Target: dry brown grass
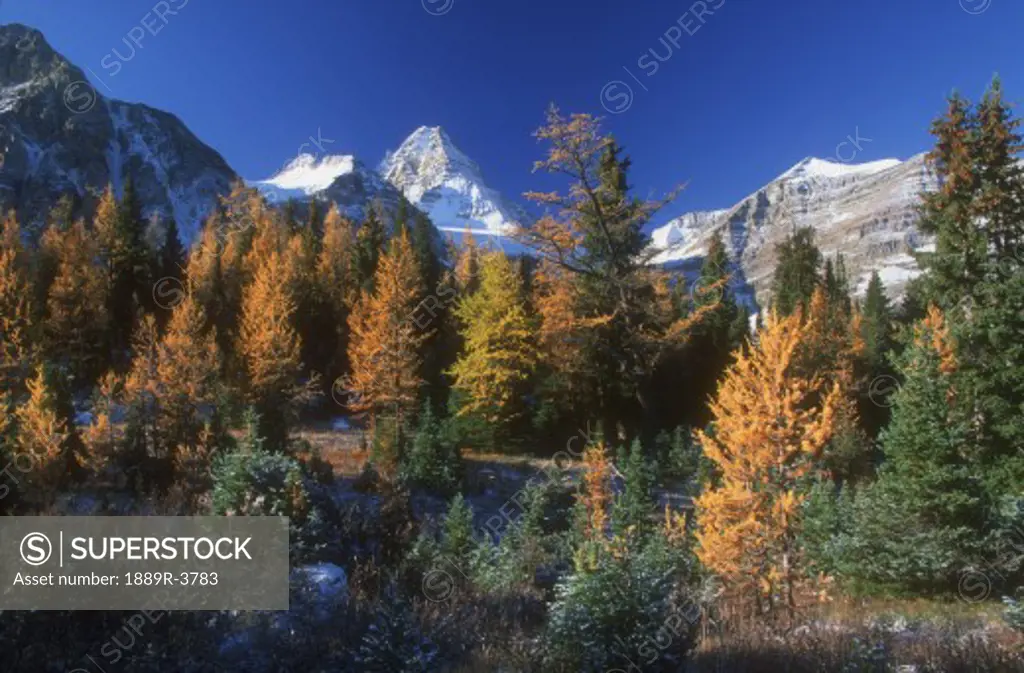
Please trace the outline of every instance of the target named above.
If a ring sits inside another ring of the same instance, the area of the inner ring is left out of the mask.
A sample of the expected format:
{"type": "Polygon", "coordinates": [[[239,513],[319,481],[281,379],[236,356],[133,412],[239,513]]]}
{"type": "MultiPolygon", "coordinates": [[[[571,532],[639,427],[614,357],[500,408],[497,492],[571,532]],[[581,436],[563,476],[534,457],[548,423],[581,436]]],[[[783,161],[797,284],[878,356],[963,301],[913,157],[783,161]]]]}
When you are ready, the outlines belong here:
{"type": "Polygon", "coordinates": [[[941,602],[925,600],[840,599],[803,612],[792,625],[785,617],[772,621],[761,618],[729,618],[705,623],[702,638],[692,657],[694,671],[727,671],[731,673],[847,671],[871,673],[884,671],[945,672],[1006,672],[1024,671],[1024,638],[1000,623],[996,604],[972,605],[960,602],[941,602]]]}
{"type": "MultiPolygon", "coordinates": [[[[327,426],[309,425],[293,433],[293,438],[300,441],[308,442],[311,447],[319,451],[322,458],[332,466],[339,477],[356,477],[362,472],[369,455],[368,447],[371,439],[366,431],[357,429],[345,430],[336,430],[327,426]]],[[[556,466],[552,460],[521,455],[483,452],[465,449],[462,453],[467,473],[474,474],[498,466],[528,473],[550,472],[556,468],[573,472],[579,465],[571,462],[561,462],[556,466]]]]}
{"type": "Polygon", "coordinates": [[[293,434],[294,439],[306,442],[314,449],[319,451],[321,458],[331,465],[337,477],[356,477],[361,474],[369,456],[369,437],[363,430],[336,430],[328,428],[307,427],[293,434]]]}

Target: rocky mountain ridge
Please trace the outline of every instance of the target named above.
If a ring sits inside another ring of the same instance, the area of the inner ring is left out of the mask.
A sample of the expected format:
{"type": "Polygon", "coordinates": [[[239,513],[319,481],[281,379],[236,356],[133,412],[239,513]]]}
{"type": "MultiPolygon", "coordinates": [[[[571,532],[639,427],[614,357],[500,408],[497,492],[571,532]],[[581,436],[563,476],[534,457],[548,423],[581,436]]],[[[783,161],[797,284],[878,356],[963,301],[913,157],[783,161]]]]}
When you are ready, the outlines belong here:
{"type": "Polygon", "coordinates": [[[813,227],[817,244],[826,256],[843,253],[853,289],[863,292],[872,271],[878,271],[891,296],[900,297],[908,281],[920,273],[913,253],[928,249],[933,242],[916,229],[921,192],[937,190],[939,182],[923,153],[904,161],[890,159],[862,164],[847,164],[808,157],[730,208],[715,211],[688,213],[652,231],[653,244],[660,250],[655,262],[693,272],[699,267],[713,233],[721,231],[734,267],[737,292],[751,304],[765,305],[775,264],[775,246],[797,227],[813,227]]]}
{"type": "Polygon", "coordinates": [[[0,204],[1,209],[17,209],[24,222],[37,225],[62,194],[76,195],[82,212],[88,212],[108,182],[120,193],[125,175],[131,175],[147,216],[174,217],[184,238],[190,241],[221,195],[228,193],[237,175],[217,152],[202,142],[175,115],[143,105],[108,98],[91,86],[83,72],[50,47],[40,32],[17,23],[0,26],[0,204]]]}
{"type": "MultiPolygon", "coordinates": [[[[193,240],[202,222],[238,177],[221,156],[198,139],[176,116],[150,107],[107,98],[90,86],[83,72],[49,46],[39,31],[12,23],[0,27],[0,209],[16,208],[25,222],[38,224],[62,194],[77,195],[81,212],[89,212],[103,188],[111,182],[119,192],[125,176],[131,174],[147,215],[176,219],[184,241],[193,240]]],[[[890,159],[858,165],[808,157],[730,208],[685,214],[651,231],[658,263],[690,273],[698,269],[712,233],[722,231],[733,262],[736,292],[752,306],[765,304],[775,261],[775,246],[797,226],[811,226],[825,255],[843,252],[854,288],[862,292],[871,271],[878,270],[894,298],[918,271],[913,255],[932,243],[916,229],[919,194],[939,187],[937,178],[921,154],[904,161],[890,159]]],[[[511,252],[523,252],[504,237],[515,222],[530,222],[523,209],[486,185],[480,166],[459,149],[441,127],[420,126],[374,169],[350,155],[298,155],[270,178],[249,182],[274,203],[315,200],[337,203],[346,215],[359,220],[373,202],[392,213],[401,205],[422,209],[440,230],[457,240],[466,229],[511,252]]]]}

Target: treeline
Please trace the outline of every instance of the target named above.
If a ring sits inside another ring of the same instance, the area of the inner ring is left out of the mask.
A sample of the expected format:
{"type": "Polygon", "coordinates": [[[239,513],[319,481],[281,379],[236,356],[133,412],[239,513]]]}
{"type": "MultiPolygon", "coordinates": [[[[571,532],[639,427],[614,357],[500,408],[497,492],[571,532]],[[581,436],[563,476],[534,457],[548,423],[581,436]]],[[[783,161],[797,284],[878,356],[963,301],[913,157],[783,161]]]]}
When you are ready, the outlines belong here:
{"type": "Polygon", "coordinates": [[[539,255],[514,259],[467,236],[460,248],[444,244],[427,218],[417,212],[386,213],[374,206],[358,224],[315,202],[299,217],[297,207],[272,208],[254,191],[238,185],[208,220],[189,251],[181,246],[175,222],[145,221],[130,178],[119,196],[108,186],[90,217],[75,218],[72,198],[61,198],[43,227],[23,232],[13,211],[4,219],[0,291],[3,343],[1,374],[7,455],[38,464],[21,489],[37,507],[73,479],[101,470],[136,477],[140,487],[202,482],[212,456],[230,444],[229,429],[240,426],[244,409],[251,407],[268,450],[286,451],[298,418],[351,413],[369,420],[377,471],[395,473],[405,462],[420,465],[416,472],[455,474],[452,444],[487,450],[553,452],[580,428],[598,423],[622,443],[707,419],[706,398],[733,351],[745,338],[747,318],[728,290],[726,248],[716,239],[696,288],[648,264],[651,253],[641,229],[663,204],[632,199],[626,180],[629,163],[615,144],[597,136],[596,123],[588,118],[563,119],[554,113],[545,132],[556,148],[568,142],[582,163],[577,177],[587,196],[573,192],[558,205],[573,213],[561,223],[550,217],[516,235],[539,255]],[[663,381],[686,376],[691,383],[680,395],[662,400],[663,381]],[[414,442],[419,431],[438,437],[434,442],[414,442]]]}

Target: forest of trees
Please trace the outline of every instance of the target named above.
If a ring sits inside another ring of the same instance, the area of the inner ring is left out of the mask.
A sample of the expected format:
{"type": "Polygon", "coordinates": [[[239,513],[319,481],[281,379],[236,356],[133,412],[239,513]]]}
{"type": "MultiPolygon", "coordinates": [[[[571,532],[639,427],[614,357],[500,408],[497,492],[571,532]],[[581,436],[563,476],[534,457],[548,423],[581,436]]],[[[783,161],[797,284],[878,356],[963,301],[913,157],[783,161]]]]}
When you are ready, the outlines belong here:
{"type": "MultiPolygon", "coordinates": [[[[173,221],[145,220],[129,175],[120,190],[108,187],[88,213],[70,196],[58,201],[43,226],[23,227],[13,211],[2,220],[0,264],[0,514],[60,514],[62,497],[77,492],[129,493],[144,511],[291,516],[294,563],[331,559],[349,570],[353,596],[331,638],[313,626],[284,647],[292,658],[275,670],[322,670],[331,661],[360,670],[485,670],[487,639],[512,670],[681,670],[707,624],[732,618],[793,626],[826,595],[1001,601],[1007,624],[1024,629],[1024,605],[1012,598],[1024,581],[1024,183],[1019,126],[997,80],[977,104],[955,95],[931,129],[936,142],[930,158],[942,188],[923,195],[918,227],[937,241],[899,307],[892,304],[877,272],[856,297],[842,255],[823,256],[810,229],[796,229],[778,248],[770,302],[754,320],[734,294],[728,250],[720,234],[712,240],[697,279],[653,266],[648,226],[670,199],[638,200],[628,182],[630,160],[594,117],[551,110],[537,136],[549,149],[535,167],[565,179],[564,191],[527,194],[546,214],[513,234],[530,255],[510,256],[465,238],[460,248],[445,243],[422,213],[371,208],[362,222],[349,221],[334,205],[276,209],[239,184],[186,250],[173,221]],[[568,457],[514,496],[514,510],[495,531],[476,526],[465,456],[469,453],[568,457]],[[343,510],[332,496],[332,469],[302,436],[305,428],[343,415],[364,431],[369,458],[353,489],[374,495],[374,510],[343,510]],[[989,582],[985,596],[964,595],[963,577],[981,571],[989,582]],[[413,498],[425,495],[445,503],[439,519],[414,510],[413,498]],[[431,580],[446,566],[452,585],[439,597],[431,580]]],[[[41,615],[0,614],[0,643],[96,637],[79,614],[54,636],[41,615]]],[[[185,633],[217,629],[193,615],[178,615],[159,653],[135,651],[131,670],[162,670],[182,643],[217,648],[185,633]]],[[[33,670],[27,657],[13,670],[33,670]]]]}

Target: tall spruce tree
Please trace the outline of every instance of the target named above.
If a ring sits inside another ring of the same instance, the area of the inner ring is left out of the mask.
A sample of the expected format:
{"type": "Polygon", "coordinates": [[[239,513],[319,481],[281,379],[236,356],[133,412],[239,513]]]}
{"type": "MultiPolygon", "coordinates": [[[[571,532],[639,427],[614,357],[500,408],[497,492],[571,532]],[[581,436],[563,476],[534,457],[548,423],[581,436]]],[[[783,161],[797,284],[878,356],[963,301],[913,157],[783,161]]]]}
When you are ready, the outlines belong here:
{"type": "Polygon", "coordinates": [[[385,244],[386,236],[378,205],[373,203],[367,210],[366,217],[357,231],[355,245],[352,257],[352,275],[354,286],[364,291],[372,291],[375,272],[385,244]]]}
{"type": "Polygon", "coordinates": [[[952,589],[958,573],[983,545],[985,501],[983,488],[971,459],[970,413],[954,383],[958,363],[950,330],[942,313],[932,306],[926,319],[916,326],[913,342],[898,363],[904,382],[894,397],[893,420],[881,435],[884,459],[877,481],[858,495],[854,505],[855,516],[853,538],[843,541],[845,573],[881,585],[896,583],[915,590],[952,589]]]}
{"type": "Polygon", "coordinates": [[[790,315],[799,308],[806,309],[814,290],[819,285],[819,276],[822,263],[822,256],[814,241],[814,231],[809,227],[797,229],[776,247],[777,264],[772,282],[772,307],[782,316],[790,315]]]}
{"type": "Polygon", "coordinates": [[[691,310],[689,302],[713,307],[701,324],[695,327],[692,338],[678,353],[667,359],[657,374],[658,388],[665,390],[664,403],[682,410],[681,414],[668,407],[660,414],[670,427],[678,425],[702,426],[710,420],[708,405],[720,378],[746,335],[747,312],[738,305],[729,284],[730,259],[720,231],[711,238],[698,279],[691,284],[679,283],[680,287],[692,296],[681,299],[679,309],[682,315],[691,310]]]}
{"type": "Polygon", "coordinates": [[[921,256],[927,299],[948,311],[957,340],[961,365],[957,374],[959,390],[965,405],[973,407],[972,441],[992,499],[1018,493],[1020,480],[1024,478],[1024,464],[1019,449],[1024,443],[1024,429],[1019,419],[1024,406],[1024,368],[1013,358],[1020,336],[1021,273],[1024,266],[1024,201],[1024,173],[1018,163],[1022,145],[1018,119],[1013,118],[997,78],[977,107],[956,94],[950,100],[946,114],[932,125],[937,144],[931,155],[942,183],[940,191],[923,196],[922,231],[936,235],[936,253],[921,256]]]}
{"type": "Polygon", "coordinates": [[[164,239],[160,249],[159,262],[159,269],[160,277],[171,277],[181,279],[186,260],[186,254],[180,239],[180,233],[175,218],[170,218],[166,225],[164,239]]]}
{"type": "Polygon", "coordinates": [[[984,232],[976,223],[975,199],[979,184],[974,155],[978,123],[971,102],[955,93],[949,100],[946,114],[934,122],[931,131],[937,143],[929,156],[942,185],[937,191],[923,195],[918,227],[923,233],[935,236],[935,252],[919,255],[919,262],[927,273],[927,301],[947,310],[957,307],[966,299],[973,300],[977,285],[984,276],[988,252],[988,244],[984,232]]]}
{"type": "Polygon", "coordinates": [[[996,258],[1019,257],[1024,250],[1024,171],[1019,158],[1024,146],[1020,132],[1021,120],[1014,117],[1011,104],[1004,99],[1001,80],[996,76],[977,107],[977,135],[974,141],[973,153],[976,158],[978,191],[974,209],[977,217],[984,225],[990,251],[996,258]]]}
{"type": "Polygon", "coordinates": [[[642,445],[638,438],[632,444],[622,464],[623,491],[617,496],[612,513],[612,529],[615,534],[628,543],[639,543],[646,540],[653,530],[654,524],[652,517],[654,506],[653,486],[655,469],[646,456],[642,445]]]}
{"type": "Polygon", "coordinates": [[[112,229],[102,218],[97,224],[96,228],[101,237],[106,265],[110,278],[108,302],[108,310],[110,317],[112,355],[115,363],[122,364],[123,357],[129,346],[138,309],[144,296],[148,298],[147,285],[149,260],[143,238],[145,226],[141,211],[141,204],[134,186],[133,180],[130,175],[124,181],[122,196],[116,207],[112,229]]]}
{"type": "Polygon", "coordinates": [[[889,396],[896,386],[889,385],[894,381],[895,372],[890,364],[889,358],[894,348],[894,316],[879,273],[875,270],[870,277],[864,298],[860,326],[860,337],[863,344],[863,353],[857,364],[856,375],[860,382],[859,410],[862,424],[869,437],[875,438],[888,421],[890,405],[889,396]]]}

